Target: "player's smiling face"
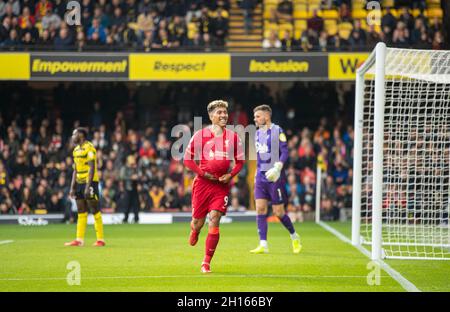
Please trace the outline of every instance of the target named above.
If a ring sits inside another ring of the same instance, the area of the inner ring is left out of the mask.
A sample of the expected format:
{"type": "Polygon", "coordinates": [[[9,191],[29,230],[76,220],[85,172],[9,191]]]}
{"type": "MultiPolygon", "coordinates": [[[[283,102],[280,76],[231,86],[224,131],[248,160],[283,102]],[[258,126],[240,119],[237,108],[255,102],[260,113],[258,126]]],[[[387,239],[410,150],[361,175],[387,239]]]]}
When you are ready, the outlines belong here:
{"type": "Polygon", "coordinates": [[[211,120],[213,125],[217,125],[223,127],[224,127],[227,125],[228,117],[228,113],[226,108],[222,108],[220,107],[216,109],[210,114],[210,118],[211,120]]]}

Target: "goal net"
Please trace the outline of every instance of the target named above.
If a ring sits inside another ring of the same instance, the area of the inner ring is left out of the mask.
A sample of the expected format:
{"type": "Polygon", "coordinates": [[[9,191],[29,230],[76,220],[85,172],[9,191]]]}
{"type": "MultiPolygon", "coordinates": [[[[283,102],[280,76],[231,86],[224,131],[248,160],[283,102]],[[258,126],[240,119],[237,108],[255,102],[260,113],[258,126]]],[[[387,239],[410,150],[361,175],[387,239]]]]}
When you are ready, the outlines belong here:
{"type": "Polygon", "coordinates": [[[432,51],[388,48],[381,42],[358,71],[356,87],[354,163],[352,222],[352,241],[355,246],[361,244],[371,246],[372,259],[389,258],[412,259],[429,259],[450,260],[450,234],[449,230],[450,192],[450,51],[432,51]]]}

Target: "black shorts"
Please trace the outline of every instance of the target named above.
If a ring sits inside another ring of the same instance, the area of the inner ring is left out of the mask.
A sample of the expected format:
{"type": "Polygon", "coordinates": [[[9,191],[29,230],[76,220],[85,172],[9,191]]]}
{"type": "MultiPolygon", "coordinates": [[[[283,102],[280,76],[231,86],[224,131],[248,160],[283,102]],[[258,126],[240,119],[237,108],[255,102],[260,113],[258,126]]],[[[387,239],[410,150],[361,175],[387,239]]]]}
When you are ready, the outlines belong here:
{"type": "Polygon", "coordinates": [[[90,195],[86,198],[85,193],[84,195],[86,185],[85,183],[81,184],[77,183],[75,197],[76,200],[80,200],[84,199],[89,200],[98,200],[99,198],[99,193],[98,182],[92,182],[90,187],[89,194],[90,195]]]}

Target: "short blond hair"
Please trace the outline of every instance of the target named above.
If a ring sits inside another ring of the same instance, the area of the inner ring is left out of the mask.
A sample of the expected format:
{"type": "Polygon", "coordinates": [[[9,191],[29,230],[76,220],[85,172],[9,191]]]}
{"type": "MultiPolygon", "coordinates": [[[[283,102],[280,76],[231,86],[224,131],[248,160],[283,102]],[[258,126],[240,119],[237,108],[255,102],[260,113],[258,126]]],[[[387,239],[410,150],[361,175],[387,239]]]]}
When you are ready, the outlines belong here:
{"type": "Polygon", "coordinates": [[[212,113],[216,108],[223,108],[228,109],[228,103],[226,101],[220,100],[215,100],[211,102],[210,102],[207,107],[208,114],[212,113]]]}

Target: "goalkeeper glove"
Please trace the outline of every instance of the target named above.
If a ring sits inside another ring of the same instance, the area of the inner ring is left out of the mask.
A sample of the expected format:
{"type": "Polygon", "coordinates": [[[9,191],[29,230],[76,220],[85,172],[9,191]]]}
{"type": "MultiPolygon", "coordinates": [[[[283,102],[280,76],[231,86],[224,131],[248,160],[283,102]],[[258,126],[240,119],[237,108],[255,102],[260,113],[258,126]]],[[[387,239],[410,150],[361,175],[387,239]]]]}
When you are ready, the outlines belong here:
{"type": "Polygon", "coordinates": [[[276,182],[279,178],[283,167],[283,163],[281,162],[276,162],[274,165],[274,167],[268,170],[265,174],[266,178],[271,182],[276,182]]]}

